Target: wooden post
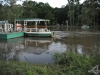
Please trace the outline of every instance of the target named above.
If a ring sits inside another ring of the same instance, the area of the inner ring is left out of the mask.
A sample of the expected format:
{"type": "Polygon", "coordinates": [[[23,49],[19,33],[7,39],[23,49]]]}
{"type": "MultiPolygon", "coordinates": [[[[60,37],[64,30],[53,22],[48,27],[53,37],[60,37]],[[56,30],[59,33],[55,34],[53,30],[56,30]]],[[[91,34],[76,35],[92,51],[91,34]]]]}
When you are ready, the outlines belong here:
{"type": "Polygon", "coordinates": [[[68,27],[68,21],[66,19],[66,23],[68,27]]]}

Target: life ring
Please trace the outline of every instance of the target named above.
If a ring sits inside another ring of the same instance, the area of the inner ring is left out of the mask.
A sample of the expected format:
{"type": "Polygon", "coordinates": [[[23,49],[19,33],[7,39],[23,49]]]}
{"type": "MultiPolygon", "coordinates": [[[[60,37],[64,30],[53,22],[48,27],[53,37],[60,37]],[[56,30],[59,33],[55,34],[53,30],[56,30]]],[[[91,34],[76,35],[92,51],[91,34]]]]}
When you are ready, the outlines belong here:
{"type": "Polygon", "coordinates": [[[22,29],[21,24],[16,24],[16,30],[18,31],[22,31],[22,29]]]}

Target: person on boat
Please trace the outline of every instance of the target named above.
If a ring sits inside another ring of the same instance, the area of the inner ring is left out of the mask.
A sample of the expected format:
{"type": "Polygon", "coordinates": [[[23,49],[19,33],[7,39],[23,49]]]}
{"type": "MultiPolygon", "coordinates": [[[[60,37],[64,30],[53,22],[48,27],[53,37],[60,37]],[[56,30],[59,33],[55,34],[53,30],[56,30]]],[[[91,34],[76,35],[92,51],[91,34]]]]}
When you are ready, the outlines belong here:
{"type": "Polygon", "coordinates": [[[16,26],[16,30],[20,32],[22,31],[22,29],[21,24],[18,24],[17,22],[16,26]]]}

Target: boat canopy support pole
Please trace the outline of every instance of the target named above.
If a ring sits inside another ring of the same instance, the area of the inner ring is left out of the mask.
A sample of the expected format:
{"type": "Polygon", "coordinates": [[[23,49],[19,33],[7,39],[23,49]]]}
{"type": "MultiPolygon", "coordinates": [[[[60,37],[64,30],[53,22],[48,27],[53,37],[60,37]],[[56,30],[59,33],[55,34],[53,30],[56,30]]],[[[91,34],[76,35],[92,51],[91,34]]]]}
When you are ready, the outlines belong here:
{"type": "Polygon", "coordinates": [[[18,23],[18,21],[15,21],[15,28],[14,26],[15,30],[16,32],[17,30],[16,26],[18,23]]]}
{"type": "Polygon", "coordinates": [[[47,22],[45,20],[45,25],[47,28],[47,22]]]}
{"type": "Polygon", "coordinates": [[[26,32],[27,28],[27,21],[24,21],[24,32],[26,32]]]}
{"type": "Polygon", "coordinates": [[[5,30],[4,30],[7,34],[7,26],[5,22],[5,30]]]}
{"type": "Polygon", "coordinates": [[[14,27],[15,32],[16,30],[16,21],[14,21],[15,26],[14,27]]]}
{"type": "Polygon", "coordinates": [[[37,31],[37,25],[38,21],[35,22],[36,28],[36,33],[37,31]]]}

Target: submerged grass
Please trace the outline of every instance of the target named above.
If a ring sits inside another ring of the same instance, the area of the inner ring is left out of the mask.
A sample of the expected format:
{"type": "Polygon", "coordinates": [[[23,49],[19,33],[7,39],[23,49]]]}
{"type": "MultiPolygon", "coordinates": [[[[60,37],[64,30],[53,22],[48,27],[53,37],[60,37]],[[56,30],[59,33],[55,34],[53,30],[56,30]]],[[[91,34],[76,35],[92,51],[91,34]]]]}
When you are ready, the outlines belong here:
{"type": "Polygon", "coordinates": [[[55,63],[51,65],[41,65],[31,64],[23,62],[18,62],[10,61],[6,62],[4,61],[0,61],[0,75],[93,75],[93,73],[89,73],[88,70],[92,69],[95,65],[100,65],[100,55],[98,54],[94,54],[96,53],[89,55],[80,55],[76,53],[72,52],[66,52],[68,53],[56,54],[54,55],[55,63]]]}

